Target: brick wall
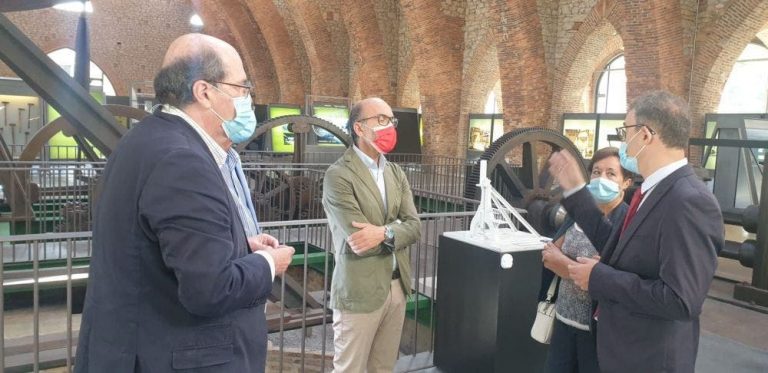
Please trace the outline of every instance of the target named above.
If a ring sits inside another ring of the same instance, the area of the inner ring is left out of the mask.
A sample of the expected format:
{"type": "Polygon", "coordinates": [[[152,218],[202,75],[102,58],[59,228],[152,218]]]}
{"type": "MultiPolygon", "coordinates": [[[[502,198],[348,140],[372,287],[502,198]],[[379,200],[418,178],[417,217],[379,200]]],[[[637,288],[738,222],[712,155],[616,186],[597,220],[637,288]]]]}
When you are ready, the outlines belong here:
{"type": "Polygon", "coordinates": [[[324,13],[322,9],[317,2],[298,0],[287,0],[287,16],[291,17],[306,52],[310,71],[311,93],[315,95],[332,96],[347,96],[348,92],[346,77],[344,73],[349,68],[343,68],[333,48],[329,48],[332,44],[332,36],[331,31],[326,22],[326,18],[332,21],[335,13],[324,13]]]}
{"type": "MultiPolygon", "coordinates": [[[[104,71],[112,83],[118,95],[128,95],[131,82],[152,80],[160,66],[167,47],[173,39],[192,30],[188,20],[193,12],[189,1],[160,1],[144,2],[113,0],[101,0],[94,3],[94,12],[88,16],[90,35],[91,60],[104,71]],[[113,14],[119,14],[123,22],[117,21],[113,14]],[[162,17],[148,16],[162,14],[162,17]]],[[[74,49],[78,14],[54,9],[44,9],[31,11],[4,13],[27,36],[46,53],[65,47],[74,49]]],[[[16,76],[6,65],[0,64],[0,76],[16,76]]]]}
{"type": "MultiPolygon", "coordinates": [[[[302,104],[305,93],[359,98],[377,94],[394,106],[423,107],[426,153],[463,157],[468,113],[482,111],[488,92],[496,88],[508,129],[523,126],[557,126],[563,112],[591,112],[598,73],[609,59],[622,52],[626,56],[629,100],[650,89],[666,88],[690,100],[694,117],[694,136],[699,136],[704,113],[715,111],[725,82],[738,55],[768,24],[768,2],[759,0],[395,0],[223,0],[216,2],[197,0],[173,1],[99,0],[91,19],[93,59],[112,81],[119,94],[126,94],[131,81],[152,80],[170,40],[191,30],[187,20],[194,9],[200,13],[206,24],[204,31],[231,42],[242,54],[248,74],[257,86],[256,99],[258,103],[287,102],[302,104]]],[[[5,14],[46,51],[72,45],[77,15],[49,9],[5,14]]],[[[0,66],[0,75],[12,75],[5,66],[0,66]]]]}
{"type": "Polygon", "coordinates": [[[453,9],[449,6],[457,1],[420,0],[402,1],[404,17],[413,40],[419,41],[412,44],[415,61],[415,68],[418,72],[422,111],[423,115],[424,151],[429,154],[451,156],[461,155],[464,147],[460,142],[461,132],[457,138],[457,130],[463,127],[461,121],[467,119],[460,116],[461,87],[461,70],[464,46],[463,37],[464,18],[452,13],[446,14],[446,10],[453,9]]]}
{"type": "Polygon", "coordinates": [[[242,58],[249,77],[255,86],[255,102],[261,104],[266,104],[272,102],[281,102],[281,89],[271,54],[264,36],[245,6],[238,0],[222,0],[216,3],[203,0],[193,0],[193,4],[206,25],[203,32],[221,38],[231,37],[230,43],[237,48],[242,58]]]}

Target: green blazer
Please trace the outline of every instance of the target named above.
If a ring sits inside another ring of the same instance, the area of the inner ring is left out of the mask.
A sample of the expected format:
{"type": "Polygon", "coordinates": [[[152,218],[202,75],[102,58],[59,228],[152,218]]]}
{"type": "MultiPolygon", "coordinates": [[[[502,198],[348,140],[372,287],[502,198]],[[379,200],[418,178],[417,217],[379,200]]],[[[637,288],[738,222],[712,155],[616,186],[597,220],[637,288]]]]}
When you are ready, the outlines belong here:
{"type": "Polygon", "coordinates": [[[357,313],[366,313],[374,311],[382,306],[388,296],[392,277],[392,254],[394,253],[401,276],[401,284],[404,294],[411,294],[411,278],[410,257],[408,247],[420,239],[420,225],[409,184],[404,173],[398,165],[386,161],[384,175],[387,203],[386,211],[378,188],[369,171],[351,146],[345,152],[342,157],[327,169],[323,183],[323,204],[332,234],[335,265],[331,287],[331,308],[357,313]],[[352,227],[352,221],[368,223],[379,226],[389,225],[394,233],[394,248],[383,243],[359,256],[349,248],[346,238],[359,229],[352,227]]]}

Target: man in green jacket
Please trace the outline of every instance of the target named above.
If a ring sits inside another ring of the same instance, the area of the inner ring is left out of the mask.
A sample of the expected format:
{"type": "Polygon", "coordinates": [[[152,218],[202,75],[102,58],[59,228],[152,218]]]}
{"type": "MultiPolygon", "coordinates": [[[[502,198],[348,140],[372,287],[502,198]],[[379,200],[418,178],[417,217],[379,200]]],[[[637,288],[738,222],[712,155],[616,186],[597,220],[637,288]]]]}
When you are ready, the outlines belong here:
{"type": "Polygon", "coordinates": [[[332,233],[335,264],[331,288],[331,307],[333,311],[334,345],[334,372],[392,372],[397,358],[404,318],[406,298],[411,290],[411,276],[409,246],[420,239],[420,222],[417,216],[409,183],[400,167],[386,161],[384,155],[395,147],[397,135],[395,129],[397,122],[389,105],[380,98],[367,98],[352,106],[347,126],[354,143],[325,173],[323,189],[323,203],[332,233]]]}

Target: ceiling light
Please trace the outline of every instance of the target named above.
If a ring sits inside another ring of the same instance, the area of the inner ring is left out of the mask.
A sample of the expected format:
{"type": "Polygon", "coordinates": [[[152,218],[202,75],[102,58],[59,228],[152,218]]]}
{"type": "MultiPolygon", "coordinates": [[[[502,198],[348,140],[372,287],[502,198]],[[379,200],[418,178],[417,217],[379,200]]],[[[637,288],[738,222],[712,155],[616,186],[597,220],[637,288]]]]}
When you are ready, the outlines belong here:
{"type": "Polygon", "coordinates": [[[197,27],[202,27],[204,24],[202,18],[197,14],[193,14],[190,19],[190,24],[197,27]]]}
{"type": "MultiPolygon", "coordinates": [[[[54,9],[62,10],[64,11],[75,12],[79,13],[83,12],[83,1],[71,1],[67,2],[59,3],[53,6],[54,9]]],[[[85,12],[89,13],[93,13],[93,9],[91,1],[85,1],[85,12]]]]}

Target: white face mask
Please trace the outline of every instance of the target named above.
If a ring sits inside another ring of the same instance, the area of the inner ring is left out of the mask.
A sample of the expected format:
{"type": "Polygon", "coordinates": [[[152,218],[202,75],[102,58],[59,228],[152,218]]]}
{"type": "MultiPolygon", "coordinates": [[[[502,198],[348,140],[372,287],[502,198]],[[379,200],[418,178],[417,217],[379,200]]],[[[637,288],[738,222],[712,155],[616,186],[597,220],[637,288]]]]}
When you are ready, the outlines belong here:
{"type": "Polygon", "coordinates": [[[619,158],[621,166],[625,169],[629,171],[634,173],[639,174],[638,157],[641,152],[645,149],[646,145],[645,144],[635,156],[628,156],[627,151],[628,144],[632,142],[641,132],[639,131],[627,142],[623,142],[620,147],[619,152],[619,158]]]}
{"type": "Polygon", "coordinates": [[[215,88],[232,99],[236,113],[235,118],[228,120],[223,119],[218,113],[211,108],[210,110],[222,121],[222,126],[226,135],[233,143],[238,144],[248,140],[255,130],[257,122],[252,106],[252,99],[250,95],[239,97],[232,97],[217,88],[215,88]]]}
{"type": "Polygon", "coordinates": [[[619,195],[621,191],[620,190],[619,184],[611,180],[600,177],[591,180],[591,182],[586,186],[596,201],[601,204],[606,204],[616,199],[619,195]]]}

